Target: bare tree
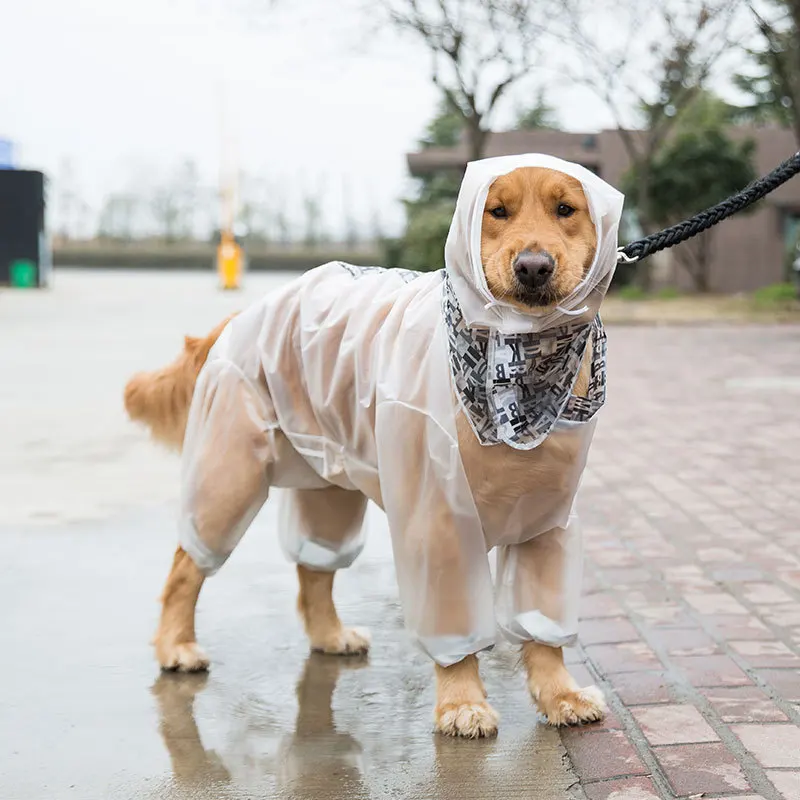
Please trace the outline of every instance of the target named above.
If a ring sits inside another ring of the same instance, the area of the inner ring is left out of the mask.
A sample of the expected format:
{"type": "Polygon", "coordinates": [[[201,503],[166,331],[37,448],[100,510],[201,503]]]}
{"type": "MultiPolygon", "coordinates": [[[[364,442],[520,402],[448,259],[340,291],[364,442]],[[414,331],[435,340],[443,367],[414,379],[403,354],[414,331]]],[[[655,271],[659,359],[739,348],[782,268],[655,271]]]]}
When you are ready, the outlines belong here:
{"type": "Polygon", "coordinates": [[[737,85],[753,96],[756,101],[752,109],[759,116],[785,123],[789,123],[793,129],[796,141],[800,147],[800,0],[767,0],[766,7],[764,3],[750,3],[750,9],[755,19],[762,41],[751,53],[756,66],[761,68],[761,74],[738,76],[737,85]]]}
{"type": "Polygon", "coordinates": [[[155,189],[150,201],[150,210],[158,232],[165,242],[170,243],[175,242],[179,237],[181,229],[182,204],[180,195],[172,184],[164,184],[155,189]]]}
{"type": "Polygon", "coordinates": [[[321,243],[324,237],[322,226],[322,204],[319,196],[315,194],[306,194],[303,198],[302,202],[305,219],[305,228],[303,240],[306,245],[313,247],[321,243]]]}
{"type": "Polygon", "coordinates": [[[101,209],[99,217],[97,235],[101,238],[123,241],[131,241],[134,237],[134,224],[139,202],[137,197],[126,193],[113,193],[107,196],[101,209]]]}
{"type": "Polygon", "coordinates": [[[81,196],[80,183],[77,177],[73,162],[68,158],[63,158],[54,182],[55,206],[55,211],[57,219],[57,235],[63,239],[79,238],[80,235],[78,231],[85,204],[81,196]]]}
{"type": "Polygon", "coordinates": [[[389,20],[397,30],[412,37],[429,51],[431,58],[431,74],[434,85],[441,90],[449,107],[462,116],[468,145],[468,158],[473,161],[483,156],[493,114],[512,86],[531,75],[546,47],[545,36],[551,0],[382,0],[383,8],[389,20]]]}
{"type": "Polygon", "coordinates": [[[248,237],[255,241],[268,242],[271,237],[271,220],[272,190],[267,180],[261,176],[240,172],[238,184],[240,188],[241,204],[238,215],[239,220],[246,227],[248,237]]]}
{"type": "Polygon", "coordinates": [[[159,234],[167,242],[193,238],[200,193],[199,176],[195,163],[191,160],[186,160],[171,175],[153,189],[150,200],[150,211],[159,234]]]}
{"type": "Polygon", "coordinates": [[[574,79],[589,87],[604,104],[613,118],[629,161],[636,175],[634,198],[642,231],[649,233],[657,227],[651,209],[650,164],[675,127],[681,116],[694,102],[717,70],[721,70],[731,55],[741,52],[741,40],[753,27],[743,25],[746,9],[743,0],[572,0],[565,0],[567,26],[564,35],[580,55],[568,68],[574,79]]]}

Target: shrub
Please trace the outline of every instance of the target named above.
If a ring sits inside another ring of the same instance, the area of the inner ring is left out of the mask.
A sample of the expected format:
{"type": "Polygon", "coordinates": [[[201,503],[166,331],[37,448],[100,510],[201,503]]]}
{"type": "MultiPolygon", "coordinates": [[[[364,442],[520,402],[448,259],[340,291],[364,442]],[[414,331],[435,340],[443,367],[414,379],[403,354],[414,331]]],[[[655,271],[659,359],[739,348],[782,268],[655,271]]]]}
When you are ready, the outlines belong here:
{"type": "Polygon", "coordinates": [[[793,283],[784,282],[768,285],[757,290],[753,295],[753,300],[755,305],[762,308],[768,308],[783,307],[796,304],[798,299],[798,291],[793,283]]]}

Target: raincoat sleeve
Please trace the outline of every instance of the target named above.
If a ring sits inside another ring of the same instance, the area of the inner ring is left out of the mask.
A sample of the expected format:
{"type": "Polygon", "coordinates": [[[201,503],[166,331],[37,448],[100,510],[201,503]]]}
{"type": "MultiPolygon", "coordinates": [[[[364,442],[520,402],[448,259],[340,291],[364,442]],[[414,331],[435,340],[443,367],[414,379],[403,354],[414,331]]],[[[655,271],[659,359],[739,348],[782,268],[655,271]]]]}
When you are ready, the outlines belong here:
{"type": "Polygon", "coordinates": [[[399,589],[407,628],[420,647],[441,666],[449,666],[474,653],[493,646],[495,638],[492,582],[483,534],[471,496],[463,491],[466,483],[457,443],[428,416],[398,404],[387,404],[378,409],[377,430],[397,434],[383,437],[378,449],[384,506],[389,520],[399,589]]]}
{"type": "Polygon", "coordinates": [[[455,426],[455,401],[446,364],[446,338],[441,325],[425,348],[414,350],[420,358],[400,360],[399,354],[384,354],[384,365],[398,383],[387,391],[379,391],[376,412],[376,445],[382,497],[391,533],[397,578],[407,629],[421,648],[441,666],[448,666],[494,644],[496,629],[493,606],[493,588],[483,530],[461,460],[455,426]]]}
{"type": "Polygon", "coordinates": [[[582,543],[579,522],[576,514],[571,513],[565,527],[557,527],[519,544],[498,548],[496,583],[496,610],[498,624],[505,638],[516,644],[533,641],[555,647],[572,646],[576,641],[582,577],[582,543]]]}
{"type": "Polygon", "coordinates": [[[223,358],[212,357],[200,372],[191,404],[183,447],[180,534],[181,545],[205,574],[212,574],[226,561],[267,498],[271,463],[271,432],[266,425],[267,414],[266,401],[236,364],[223,358]]]}

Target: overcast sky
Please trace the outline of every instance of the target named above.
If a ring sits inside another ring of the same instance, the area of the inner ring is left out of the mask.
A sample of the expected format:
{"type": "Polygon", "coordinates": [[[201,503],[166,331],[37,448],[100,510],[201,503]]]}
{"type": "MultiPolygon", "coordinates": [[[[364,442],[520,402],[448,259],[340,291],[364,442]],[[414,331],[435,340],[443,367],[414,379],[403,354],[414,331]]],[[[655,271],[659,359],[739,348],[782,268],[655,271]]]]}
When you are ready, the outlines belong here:
{"type": "MultiPolygon", "coordinates": [[[[15,140],[24,166],[45,170],[57,186],[71,165],[69,183],[97,209],[105,194],[155,182],[188,157],[197,161],[204,182],[216,182],[219,168],[221,107],[225,106],[227,127],[235,135],[238,165],[247,173],[264,177],[290,208],[297,209],[303,194],[323,191],[327,227],[341,228],[341,192],[346,191],[355,216],[366,228],[376,208],[385,226],[396,228],[402,216],[398,199],[408,188],[404,154],[413,148],[438,100],[429,78],[429,59],[410,43],[390,35],[372,35],[362,0],[289,0],[272,9],[257,0],[7,0],[1,6],[0,87],[0,136],[15,140]]],[[[612,124],[604,109],[585,91],[560,89],[550,100],[557,105],[560,121],[567,129],[591,130],[612,124]]],[[[498,127],[511,121],[513,101],[496,120],[498,127]]]]}

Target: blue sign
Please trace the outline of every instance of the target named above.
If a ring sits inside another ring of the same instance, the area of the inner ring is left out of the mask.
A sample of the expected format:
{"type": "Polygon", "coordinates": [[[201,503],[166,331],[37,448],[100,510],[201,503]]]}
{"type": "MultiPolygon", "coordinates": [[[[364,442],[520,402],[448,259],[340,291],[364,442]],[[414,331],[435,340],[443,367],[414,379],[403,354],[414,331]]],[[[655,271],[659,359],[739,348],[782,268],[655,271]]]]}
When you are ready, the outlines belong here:
{"type": "Polygon", "coordinates": [[[13,143],[9,140],[0,138],[0,169],[14,169],[15,167],[13,155],[13,143]]]}

